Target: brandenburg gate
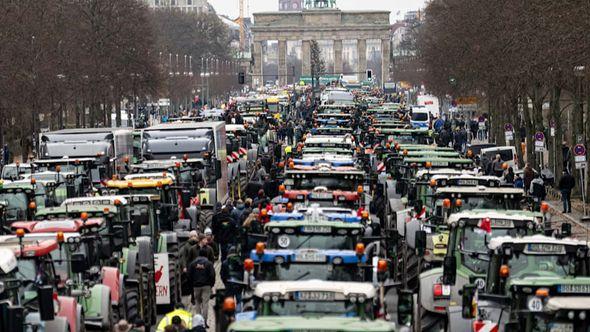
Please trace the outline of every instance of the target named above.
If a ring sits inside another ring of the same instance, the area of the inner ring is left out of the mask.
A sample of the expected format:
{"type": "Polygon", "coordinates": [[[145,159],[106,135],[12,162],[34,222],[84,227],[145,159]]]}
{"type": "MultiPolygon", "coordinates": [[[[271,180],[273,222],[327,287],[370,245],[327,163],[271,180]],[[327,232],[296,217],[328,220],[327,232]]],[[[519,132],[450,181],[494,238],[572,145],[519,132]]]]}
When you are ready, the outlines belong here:
{"type": "Polygon", "coordinates": [[[254,13],[254,24],[252,28],[253,38],[253,57],[252,80],[254,89],[265,84],[263,69],[264,62],[263,45],[270,41],[278,41],[278,77],[280,86],[288,84],[287,79],[291,73],[288,69],[287,60],[287,42],[300,41],[301,45],[302,76],[311,76],[311,58],[310,45],[311,41],[333,41],[333,74],[356,74],[359,81],[366,79],[366,70],[375,68],[367,68],[367,40],[381,40],[381,77],[377,78],[382,82],[388,81],[389,77],[390,53],[390,11],[343,11],[336,8],[334,0],[306,0],[305,10],[295,12],[270,12],[254,13]],[[347,73],[343,73],[343,41],[356,41],[358,58],[356,62],[357,66],[347,73]]]}

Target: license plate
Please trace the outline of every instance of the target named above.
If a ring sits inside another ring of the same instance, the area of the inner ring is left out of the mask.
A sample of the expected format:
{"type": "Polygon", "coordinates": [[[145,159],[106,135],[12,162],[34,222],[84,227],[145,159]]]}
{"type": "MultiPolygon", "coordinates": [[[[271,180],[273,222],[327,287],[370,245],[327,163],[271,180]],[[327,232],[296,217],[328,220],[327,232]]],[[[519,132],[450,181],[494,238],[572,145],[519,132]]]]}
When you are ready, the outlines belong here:
{"type": "Polygon", "coordinates": [[[462,186],[474,186],[478,185],[478,181],[476,180],[458,180],[458,185],[462,186]]]}
{"type": "Polygon", "coordinates": [[[315,252],[301,252],[296,254],[295,260],[298,262],[307,262],[318,263],[325,262],[326,260],[326,255],[315,252]]]}
{"type": "Polygon", "coordinates": [[[558,288],[558,292],[561,293],[590,293],[590,285],[584,284],[586,285],[578,285],[567,284],[563,285],[559,285],[558,288]]]}
{"type": "Polygon", "coordinates": [[[331,231],[331,227],[327,226],[303,226],[303,227],[302,231],[305,233],[330,233],[331,231]]]}
{"type": "Polygon", "coordinates": [[[330,193],[312,193],[311,196],[312,199],[332,199],[333,197],[334,196],[330,193]]]}
{"type": "Polygon", "coordinates": [[[296,295],[296,299],[299,301],[333,301],[335,297],[333,292],[329,292],[309,291],[311,292],[297,292],[296,295]]]}
{"type": "Polygon", "coordinates": [[[574,330],[573,324],[571,323],[550,323],[549,326],[549,332],[573,332],[574,330]]]}

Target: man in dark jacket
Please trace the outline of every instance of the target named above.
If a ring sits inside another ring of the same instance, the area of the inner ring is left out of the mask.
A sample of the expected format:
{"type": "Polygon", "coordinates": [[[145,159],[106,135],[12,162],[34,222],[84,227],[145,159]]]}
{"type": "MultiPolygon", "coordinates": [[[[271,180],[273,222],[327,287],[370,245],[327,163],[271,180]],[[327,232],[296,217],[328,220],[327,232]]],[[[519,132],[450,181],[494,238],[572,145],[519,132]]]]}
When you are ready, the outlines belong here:
{"type": "Polygon", "coordinates": [[[558,185],[558,188],[561,192],[562,199],[563,205],[563,213],[571,213],[571,193],[575,185],[575,180],[573,176],[565,169],[561,178],[558,185]]]}
{"type": "Polygon", "coordinates": [[[229,208],[226,206],[224,206],[216,221],[212,226],[213,235],[215,240],[220,246],[221,261],[225,261],[230,246],[236,243],[239,235],[239,227],[237,223],[232,219],[229,213],[229,208]]]}
{"type": "Polygon", "coordinates": [[[189,278],[189,274],[188,270],[190,265],[198,256],[199,247],[198,246],[199,240],[197,231],[191,231],[189,234],[189,240],[181,248],[179,253],[180,267],[182,272],[181,276],[182,284],[182,301],[185,307],[186,308],[190,308],[190,299],[193,292],[192,286],[187,281],[189,278]]]}
{"type": "Polygon", "coordinates": [[[206,322],[208,315],[209,300],[216,280],[215,270],[213,265],[207,258],[207,251],[204,249],[199,249],[199,257],[194,261],[193,261],[189,267],[189,278],[194,290],[195,312],[197,314],[201,314],[206,322]]]}

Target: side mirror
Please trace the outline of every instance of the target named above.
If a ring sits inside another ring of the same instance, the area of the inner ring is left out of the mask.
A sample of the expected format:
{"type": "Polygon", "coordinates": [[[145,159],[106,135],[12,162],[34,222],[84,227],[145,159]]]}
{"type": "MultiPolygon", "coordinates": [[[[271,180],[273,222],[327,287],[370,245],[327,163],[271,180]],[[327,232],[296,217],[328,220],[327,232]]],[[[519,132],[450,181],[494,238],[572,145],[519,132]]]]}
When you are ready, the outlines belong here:
{"type": "Polygon", "coordinates": [[[40,317],[42,321],[49,321],[54,320],[55,316],[53,294],[54,291],[52,286],[39,286],[37,292],[37,297],[40,317]]]}
{"type": "Polygon", "coordinates": [[[403,326],[410,326],[413,320],[414,300],[413,293],[411,290],[403,289],[398,289],[398,323],[403,326]]]}
{"type": "Polygon", "coordinates": [[[445,256],[443,263],[443,284],[448,285],[455,285],[456,279],[456,273],[457,265],[456,258],[452,256],[445,256]]]}
{"type": "Polygon", "coordinates": [[[88,268],[86,257],[83,253],[76,253],[72,254],[71,259],[72,264],[71,265],[72,273],[77,274],[85,272],[88,268]]]}
{"type": "Polygon", "coordinates": [[[465,319],[474,319],[477,315],[477,297],[476,299],[477,286],[474,284],[468,284],[463,286],[462,293],[462,317],[465,319]]]}
{"type": "Polygon", "coordinates": [[[222,170],[221,161],[217,159],[215,159],[215,174],[216,180],[218,180],[222,178],[222,170]]]}
{"type": "Polygon", "coordinates": [[[415,236],[415,246],[417,254],[419,257],[423,257],[425,252],[426,247],[427,235],[425,231],[421,230],[422,231],[416,231],[415,236]]]}

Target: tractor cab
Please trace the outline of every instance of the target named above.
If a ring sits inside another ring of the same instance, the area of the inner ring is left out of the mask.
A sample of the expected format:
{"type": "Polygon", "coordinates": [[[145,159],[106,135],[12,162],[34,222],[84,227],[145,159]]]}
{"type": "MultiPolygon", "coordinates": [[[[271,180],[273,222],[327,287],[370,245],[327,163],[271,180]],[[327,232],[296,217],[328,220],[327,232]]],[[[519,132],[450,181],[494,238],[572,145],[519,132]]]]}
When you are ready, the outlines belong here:
{"type": "Polygon", "coordinates": [[[289,169],[285,171],[284,182],[285,190],[304,190],[312,192],[316,192],[315,196],[323,196],[320,192],[335,191],[358,192],[360,187],[361,193],[364,177],[364,172],[353,166],[334,166],[330,164],[324,164],[313,166],[298,166],[293,163],[289,164],[289,169]]]}
{"type": "Polygon", "coordinates": [[[28,163],[22,164],[18,162],[16,163],[8,164],[3,166],[1,175],[0,180],[4,180],[15,181],[23,179],[25,175],[31,174],[33,170],[33,166],[28,163]]]}
{"type": "MultiPolygon", "coordinates": [[[[346,249],[347,250],[332,249],[326,250],[311,248],[307,245],[313,237],[308,237],[307,241],[303,240],[293,249],[266,249],[266,244],[262,242],[257,243],[255,249],[251,251],[250,258],[251,265],[247,266],[245,261],[245,270],[257,281],[289,281],[310,280],[314,279],[336,281],[366,281],[370,276],[371,266],[366,264],[367,260],[364,244],[360,243],[356,245],[354,250],[346,249]]],[[[285,239],[280,240],[276,239],[283,245],[286,243],[285,239]]],[[[348,247],[345,242],[341,245],[348,247]]]]}
{"type": "Polygon", "coordinates": [[[442,262],[442,267],[437,267],[422,273],[419,278],[422,303],[422,307],[426,312],[434,314],[445,314],[447,310],[453,311],[454,303],[459,303],[461,299],[460,291],[465,284],[475,284],[482,291],[485,287],[485,282],[489,261],[489,256],[487,252],[487,244],[496,237],[509,236],[514,238],[541,233],[543,226],[543,214],[519,210],[500,211],[490,210],[471,210],[451,214],[447,221],[447,231],[436,234],[427,234],[426,249],[429,253],[428,260],[442,262]],[[433,292],[432,285],[436,285],[436,292],[433,292]]]}
{"type": "Polygon", "coordinates": [[[303,319],[299,316],[278,316],[267,316],[258,318],[254,320],[239,320],[230,325],[228,331],[233,332],[257,332],[261,331],[274,332],[291,331],[295,330],[303,332],[321,331],[332,332],[352,332],[356,331],[375,332],[392,332],[397,331],[392,323],[380,320],[370,321],[359,320],[358,318],[334,317],[320,316],[322,317],[307,317],[303,319]]]}
{"type": "Polygon", "coordinates": [[[1,260],[5,255],[9,257],[9,266],[6,270],[2,267],[3,272],[0,279],[6,279],[7,283],[12,286],[12,299],[16,301],[12,304],[23,306],[26,318],[34,321],[34,325],[45,325],[47,330],[56,331],[80,331],[83,323],[82,318],[78,310],[79,306],[75,298],[64,296],[57,296],[57,290],[62,281],[56,271],[51,254],[59,249],[58,242],[54,239],[43,240],[25,239],[23,231],[18,231],[16,235],[0,236],[0,249],[3,253],[1,260]],[[16,264],[15,268],[10,257],[14,257],[16,264]]]}
{"type": "MultiPolygon", "coordinates": [[[[507,237],[498,237],[491,240],[488,245],[489,253],[489,264],[485,288],[476,305],[464,299],[463,309],[467,314],[462,318],[477,319],[471,324],[496,323],[510,331],[587,331],[589,321],[585,315],[590,293],[590,258],[588,254],[589,249],[587,243],[569,238],[557,238],[540,235],[532,235],[519,238],[507,237]],[[473,311],[480,315],[469,315],[473,311]]],[[[470,285],[465,285],[465,294],[469,294],[470,285]]]]}
{"type": "Polygon", "coordinates": [[[36,160],[34,163],[36,172],[51,172],[64,173],[69,181],[68,185],[72,186],[74,185],[78,187],[77,191],[86,194],[92,192],[93,177],[99,178],[101,171],[106,178],[106,172],[95,164],[96,158],[75,158],[63,157],[65,158],[51,159],[46,159],[36,160]]]}
{"type": "MultiPolygon", "coordinates": [[[[249,315],[255,314],[255,319],[271,316],[300,316],[304,321],[306,317],[329,316],[354,317],[362,321],[369,320],[374,320],[379,309],[379,297],[375,287],[371,283],[351,282],[340,282],[316,280],[309,280],[305,281],[272,281],[259,283],[253,293],[254,303],[256,303],[256,312],[249,315]]],[[[247,313],[237,315],[244,317],[247,313]]]]}
{"type": "Polygon", "coordinates": [[[24,239],[28,241],[39,241],[56,240],[59,246],[58,250],[54,250],[50,254],[55,267],[55,271],[59,278],[58,292],[63,295],[75,298],[82,307],[84,315],[84,323],[87,328],[95,328],[110,329],[114,323],[111,319],[110,313],[117,308],[120,303],[119,272],[117,268],[105,266],[101,268],[101,263],[99,259],[100,243],[96,239],[99,232],[95,230],[102,220],[89,220],[83,224],[81,220],[75,220],[71,220],[19,223],[14,223],[12,227],[16,229],[22,226],[29,230],[24,239]],[[85,234],[78,233],[81,229],[85,234]]]}
{"type": "Polygon", "coordinates": [[[124,180],[113,180],[107,181],[106,187],[110,195],[155,195],[160,197],[158,204],[160,212],[158,215],[159,225],[164,230],[172,230],[179,219],[178,192],[174,184],[174,180],[169,173],[165,178],[160,174],[153,177],[149,174],[144,173],[136,176],[127,175],[131,178],[124,180]]]}
{"type": "Polygon", "coordinates": [[[41,208],[45,207],[46,201],[46,187],[41,183],[36,183],[36,180],[32,179],[30,180],[21,180],[8,183],[4,183],[0,179],[0,221],[4,229],[11,221],[22,220],[32,220],[36,212],[37,208],[41,208]]]}
{"type": "Polygon", "coordinates": [[[44,171],[25,176],[25,180],[29,180],[33,177],[37,183],[41,183],[47,190],[46,206],[56,206],[61,204],[66,198],[79,197],[84,196],[86,192],[81,181],[81,178],[72,173],[66,172],[60,172],[44,171]]]}

